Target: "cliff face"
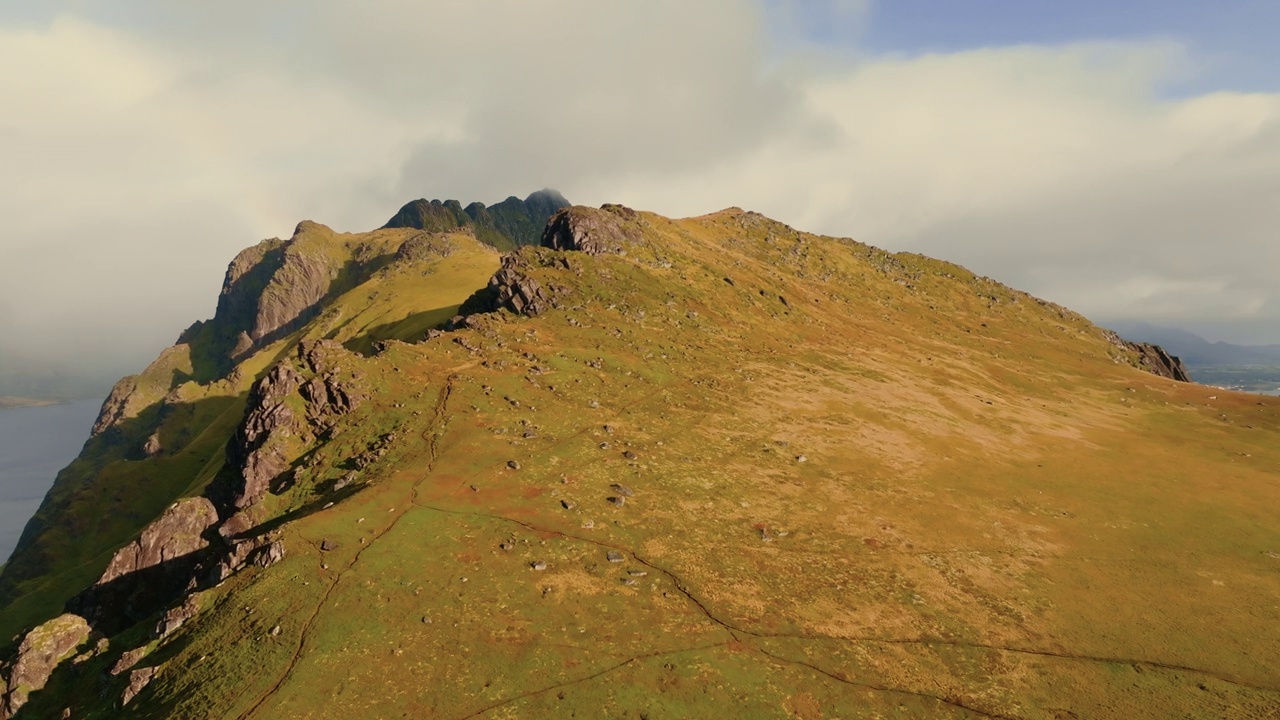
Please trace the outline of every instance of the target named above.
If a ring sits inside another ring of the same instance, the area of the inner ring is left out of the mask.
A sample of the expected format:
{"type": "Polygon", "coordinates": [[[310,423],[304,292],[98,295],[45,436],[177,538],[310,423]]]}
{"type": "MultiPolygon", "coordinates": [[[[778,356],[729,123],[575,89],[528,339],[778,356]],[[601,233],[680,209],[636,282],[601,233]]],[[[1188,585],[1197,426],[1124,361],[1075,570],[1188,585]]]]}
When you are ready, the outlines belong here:
{"type": "Polygon", "coordinates": [[[1080,316],[944,262],[807,234],[740,209],[680,221],[609,205],[554,211],[536,243],[499,257],[471,225],[403,227],[345,236],[308,223],[292,239],[250,249],[233,263],[218,314],[121,389],[74,477],[66,476],[0,588],[0,623],[10,637],[7,696],[24,676],[24,713],[46,715],[172,717],[420,716],[591,716],[603,708],[704,718],[733,707],[750,716],[838,714],[1020,717],[1032,706],[1066,717],[1141,716],[1147,706],[1230,718],[1264,706],[1280,664],[1280,631],[1256,623],[1275,603],[1265,548],[1280,547],[1280,530],[1252,520],[1255,506],[1279,501],[1272,471],[1280,457],[1280,408],[1174,381],[1177,360],[1106,334],[1080,316]],[[200,368],[227,328],[248,339],[219,375],[200,368]],[[105,638],[83,652],[90,629],[105,638]]]}
{"type": "Polygon", "coordinates": [[[1113,331],[1108,330],[1103,333],[1113,345],[1129,353],[1136,366],[1153,374],[1182,382],[1192,382],[1191,376],[1180,359],[1170,354],[1159,345],[1129,341],[1121,337],[1113,331]]]}

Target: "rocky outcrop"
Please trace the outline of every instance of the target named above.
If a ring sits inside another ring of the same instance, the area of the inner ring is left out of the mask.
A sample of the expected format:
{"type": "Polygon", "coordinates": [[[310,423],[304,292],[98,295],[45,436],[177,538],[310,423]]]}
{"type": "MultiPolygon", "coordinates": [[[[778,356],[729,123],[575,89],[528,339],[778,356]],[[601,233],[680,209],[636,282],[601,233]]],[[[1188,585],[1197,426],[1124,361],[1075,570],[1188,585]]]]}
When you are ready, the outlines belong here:
{"type": "Polygon", "coordinates": [[[142,531],[139,537],[116,552],[96,583],[68,601],[67,609],[84,617],[96,628],[108,633],[131,625],[170,603],[195,587],[200,568],[207,559],[210,532],[220,519],[213,505],[206,497],[180,499],[142,531]]]}
{"type": "Polygon", "coordinates": [[[248,334],[255,344],[272,337],[279,331],[292,328],[295,322],[305,317],[327,294],[338,270],[326,256],[300,243],[298,239],[307,234],[332,235],[332,230],[320,224],[304,221],[297,226],[293,238],[285,245],[282,264],[275,272],[259,297],[253,324],[248,334]]]}
{"type": "Polygon", "coordinates": [[[162,640],[173,634],[197,613],[199,609],[197,596],[193,594],[186,597],[181,604],[167,610],[153,630],[153,637],[158,640],[162,640]]]}
{"type": "Polygon", "coordinates": [[[339,418],[357,409],[367,396],[360,382],[345,369],[351,354],[338,343],[330,340],[322,340],[301,343],[298,351],[299,357],[316,375],[301,386],[301,394],[307,404],[307,421],[314,431],[323,432],[332,428],[339,418]]]}
{"type": "Polygon", "coordinates": [[[203,535],[218,522],[218,515],[212,503],[202,496],[179,500],[167,508],[160,518],[150,524],[143,530],[138,539],[117,551],[96,585],[105,585],[125,576],[190,555],[206,547],[208,543],[203,535]]]}
{"type": "Polygon", "coordinates": [[[55,668],[64,660],[72,656],[75,650],[89,639],[91,630],[87,621],[82,617],[72,614],[64,614],[37,627],[27,634],[20,645],[7,679],[8,691],[0,705],[0,720],[8,720],[28,701],[30,693],[43,689],[55,668]]]}
{"type": "Polygon", "coordinates": [[[487,284],[493,293],[493,310],[504,308],[521,315],[534,316],[544,312],[550,305],[539,283],[523,271],[528,264],[520,255],[510,254],[503,257],[499,271],[493,275],[487,284]]]}
{"type": "Polygon", "coordinates": [[[241,512],[255,505],[272,490],[273,482],[289,469],[298,449],[289,439],[308,440],[331,429],[339,419],[359,407],[367,395],[359,378],[350,368],[351,353],[333,340],[301,342],[297,357],[314,376],[306,379],[295,367],[293,361],[285,360],[272,367],[251,389],[244,418],[226,447],[228,467],[206,492],[225,519],[240,518],[230,535],[236,535],[254,525],[241,512]],[[297,393],[305,404],[305,415],[300,417],[288,400],[297,393]]]}
{"type": "Polygon", "coordinates": [[[640,239],[642,234],[637,222],[638,215],[631,209],[618,205],[606,205],[599,209],[576,206],[559,211],[548,222],[541,239],[542,246],[560,251],[577,251],[595,255],[602,254],[625,254],[627,247],[640,239]]]}
{"type": "Polygon", "coordinates": [[[228,267],[214,319],[210,321],[214,342],[214,352],[226,368],[253,350],[288,333],[313,316],[320,303],[329,293],[341,269],[323,248],[334,234],[327,226],[303,220],[289,240],[270,239],[241,252],[228,267]]]}
{"type": "Polygon", "coordinates": [[[1114,345],[1133,354],[1136,360],[1136,366],[1158,376],[1169,378],[1181,382],[1192,382],[1191,377],[1180,359],[1170,354],[1158,345],[1128,341],[1116,333],[1108,330],[1105,334],[1108,340],[1114,345]]]}
{"type": "Polygon", "coordinates": [[[126,706],[160,673],[161,667],[159,666],[150,667],[134,670],[130,672],[128,684],[122,694],[121,699],[121,705],[126,706]]]}
{"type": "Polygon", "coordinates": [[[287,360],[275,366],[251,388],[245,416],[227,446],[227,461],[233,473],[211,486],[210,495],[225,516],[259,502],[269,490],[271,481],[288,468],[290,460],[271,439],[295,434],[299,429],[299,421],[286,401],[305,381],[287,360]]]}
{"type": "Polygon", "coordinates": [[[116,383],[101,407],[97,418],[91,430],[91,436],[97,436],[128,418],[129,400],[137,388],[138,376],[127,376],[116,383]]]}

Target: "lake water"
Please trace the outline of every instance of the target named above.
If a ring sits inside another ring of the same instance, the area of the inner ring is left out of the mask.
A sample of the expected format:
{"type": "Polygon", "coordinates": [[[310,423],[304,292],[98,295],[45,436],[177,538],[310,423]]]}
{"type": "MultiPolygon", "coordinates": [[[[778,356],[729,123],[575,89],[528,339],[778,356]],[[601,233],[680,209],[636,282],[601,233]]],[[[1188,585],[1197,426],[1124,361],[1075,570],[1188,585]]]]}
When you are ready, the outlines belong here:
{"type": "Polygon", "coordinates": [[[101,400],[87,400],[46,407],[8,409],[0,410],[0,562],[6,561],[15,546],[28,519],[35,513],[58,472],[75,458],[88,436],[101,404],[101,400]]]}

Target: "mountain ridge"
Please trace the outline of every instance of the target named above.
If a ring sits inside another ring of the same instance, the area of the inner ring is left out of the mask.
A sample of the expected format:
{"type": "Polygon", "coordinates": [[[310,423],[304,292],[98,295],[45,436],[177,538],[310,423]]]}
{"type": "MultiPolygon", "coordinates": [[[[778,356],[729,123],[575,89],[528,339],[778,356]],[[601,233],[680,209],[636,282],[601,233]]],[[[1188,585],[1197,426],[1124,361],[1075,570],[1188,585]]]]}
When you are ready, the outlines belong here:
{"type": "MultiPolygon", "coordinates": [[[[104,407],[104,426],[53,492],[0,585],[6,621],[30,628],[58,598],[90,586],[69,605],[111,641],[85,649],[22,696],[29,712],[57,712],[64,698],[80,713],[117,713],[122,702],[156,717],[328,715],[374,704],[387,714],[431,707],[452,718],[520,704],[533,715],[557,714],[555,692],[522,686],[549,673],[579,709],[644,706],[659,696],[630,696],[590,680],[614,669],[681,709],[723,707],[730,695],[699,699],[694,679],[659,665],[665,657],[739,689],[781,683],[782,695],[761,689],[757,714],[848,704],[850,687],[890,687],[887,695],[859,699],[873,709],[909,703],[912,713],[1009,716],[1037,696],[1082,714],[1135,707],[1088,664],[1053,669],[1094,689],[1081,698],[1036,683],[1039,641],[1070,642],[1079,657],[1135,657],[1136,649],[1087,631],[1094,611],[1061,547],[1102,552],[1069,518],[1143,512],[1149,491],[1180,498],[1200,491],[1196,471],[1227,466],[1189,437],[1208,431],[1252,452],[1232,472],[1264,495],[1276,408],[1229,394],[1211,406],[1197,386],[1169,381],[1177,362],[1155,348],[1123,342],[1074,313],[937,260],[804,233],[739,208],[679,221],[611,205],[562,209],[550,217],[539,243],[501,257],[463,225],[435,231],[414,227],[341,235],[311,224],[294,234],[333,254],[327,271],[286,273],[276,287],[297,283],[298,293],[262,312],[270,278],[254,302],[231,302],[223,320],[195,328],[104,407]],[[335,662],[345,646],[391,649],[442,687],[404,705],[386,688],[398,674],[343,676],[303,652],[319,640],[335,662]],[[143,485],[151,494],[128,522],[87,525],[83,506],[143,485]],[[885,638],[903,672],[855,659],[875,638],[885,638]],[[232,333],[215,333],[218,322],[245,334],[251,344],[198,368],[232,333]],[[1086,456],[1097,464],[1084,488],[1055,473],[1086,456]],[[427,662],[450,647],[472,658],[475,674],[427,662]],[[984,653],[1012,674],[999,682],[966,669],[984,653]],[[1223,425],[1219,410],[1249,417],[1265,438],[1223,425]],[[611,650],[599,659],[564,628],[573,625],[611,650]],[[78,540],[57,537],[58,519],[77,519],[78,540]],[[327,613],[331,600],[378,613],[327,613]],[[86,688],[105,681],[111,700],[98,704],[86,688]],[[314,702],[338,681],[352,694],[314,702]],[[1170,452],[1146,447],[1153,438],[1177,438],[1170,452]],[[956,664],[932,653],[940,645],[959,655],[956,664]]],[[[1241,637],[1206,654],[1194,645],[1205,629],[1173,598],[1166,609],[1188,639],[1165,638],[1142,663],[1231,684],[1233,696],[1212,696],[1156,668],[1158,707],[1245,707],[1267,702],[1265,670],[1250,671],[1237,651],[1245,646],[1269,668],[1280,660],[1241,637]]],[[[1249,524],[1218,540],[1201,536],[1198,515],[1176,515],[1205,553],[1233,573],[1234,601],[1265,605],[1257,556],[1241,559],[1228,544],[1264,545],[1276,532],[1249,524]]],[[[227,278],[279,273],[271,244],[227,278]]],[[[70,641],[82,646],[82,625],[60,619],[70,641]]],[[[1155,555],[1165,552],[1152,536],[1138,543],[1155,555]]],[[[1242,514],[1231,495],[1220,511],[1242,514]]]]}

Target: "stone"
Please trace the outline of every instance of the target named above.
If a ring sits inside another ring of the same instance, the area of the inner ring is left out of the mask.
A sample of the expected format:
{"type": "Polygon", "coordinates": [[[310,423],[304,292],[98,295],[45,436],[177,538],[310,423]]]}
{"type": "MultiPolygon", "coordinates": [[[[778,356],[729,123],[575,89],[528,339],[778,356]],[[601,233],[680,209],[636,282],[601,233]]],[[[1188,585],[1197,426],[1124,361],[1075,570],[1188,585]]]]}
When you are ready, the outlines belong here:
{"type": "Polygon", "coordinates": [[[521,465],[518,461],[514,460],[510,460],[506,463],[508,468],[514,470],[521,470],[521,465]]]}
{"type": "Polygon", "coordinates": [[[803,455],[798,455],[795,459],[797,463],[803,463],[807,462],[807,456],[803,455]]]}
{"type": "Polygon", "coordinates": [[[96,584],[104,585],[125,576],[195,553],[209,545],[203,536],[218,520],[216,509],[208,499],[200,497],[179,500],[168,507],[160,517],[145,528],[138,539],[116,552],[96,584]]]}
{"type": "Polygon", "coordinates": [[[624,458],[631,460],[635,460],[638,458],[637,454],[630,450],[626,450],[623,454],[624,458]]]}
{"type": "Polygon", "coordinates": [[[60,663],[73,656],[76,649],[89,640],[90,626],[83,617],[69,613],[61,615],[34,628],[23,638],[9,673],[7,685],[8,691],[0,705],[0,718],[12,718],[27,701],[30,693],[44,688],[53,672],[60,663]]]}
{"type": "Polygon", "coordinates": [[[188,596],[183,603],[167,611],[157,624],[153,631],[153,636],[157,639],[162,640],[173,634],[197,613],[199,609],[197,599],[193,596],[188,596]]]}
{"type": "Polygon", "coordinates": [[[575,508],[575,503],[566,499],[561,499],[560,503],[563,508],[567,510],[571,510],[575,508]]]}
{"type": "Polygon", "coordinates": [[[279,562],[285,558],[285,547],[282,540],[277,540],[256,551],[251,559],[253,563],[262,568],[266,568],[279,562]]]}
{"type": "Polygon", "coordinates": [[[619,483],[611,483],[610,488],[618,495],[624,497],[633,497],[635,493],[631,488],[619,483]]]}
{"type": "Polygon", "coordinates": [[[117,676],[132,669],[141,659],[147,655],[148,649],[144,646],[123,653],[117,661],[109,671],[109,675],[117,676]]]}
{"type": "Polygon", "coordinates": [[[626,500],[625,496],[611,496],[607,498],[607,501],[616,506],[620,507],[625,504],[626,500]]]}
{"type": "Polygon", "coordinates": [[[158,430],[150,435],[144,444],[142,450],[144,455],[148,458],[153,458],[159,455],[163,451],[163,447],[160,438],[158,430]]]}
{"type": "Polygon", "coordinates": [[[505,541],[499,544],[500,549],[506,551],[510,551],[514,548],[514,544],[508,541],[505,541]]]}
{"type": "Polygon", "coordinates": [[[579,206],[563,209],[551,217],[543,233],[541,245],[554,250],[583,252],[592,255],[607,254],[625,254],[627,246],[641,239],[641,231],[636,222],[637,215],[634,211],[619,205],[608,205],[598,210],[579,206]]]}
{"type": "Polygon", "coordinates": [[[514,253],[503,256],[500,268],[489,280],[488,287],[492,297],[491,310],[507,309],[517,314],[532,317],[540,314],[549,308],[550,304],[540,284],[526,273],[527,261],[519,254],[514,253]]]}
{"type": "Polygon", "coordinates": [[[614,550],[610,550],[605,554],[609,563],[619,563],[624,562],[625,558],[621,552],[614,550]]]}
{"type": "Polygon", "coordinates": [[[277,637],[281,634],[282,630],[281,626],[279,624],[275,624],[269,631],[269,635],[273,637],[277,637]]]}
{"type": "Polygon", "coordinates": [[[544,571],[547,567],[547,562],[539,560],[531,563],[530,567],[535,571],[544,571]]]}
{"type": "Polygon", "coordinates": [[[160,666],[152,667],[134,670],[130,673],[128,685],[121,695],[121,706],[128,705],[141,691],[147,687],[150,683],[160,672],[160,666]]]}

